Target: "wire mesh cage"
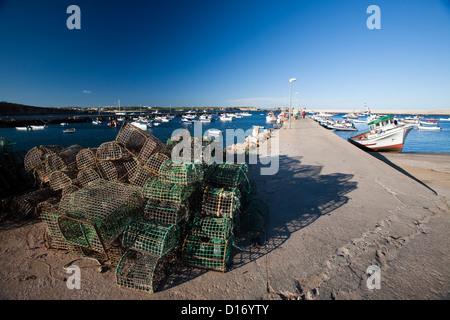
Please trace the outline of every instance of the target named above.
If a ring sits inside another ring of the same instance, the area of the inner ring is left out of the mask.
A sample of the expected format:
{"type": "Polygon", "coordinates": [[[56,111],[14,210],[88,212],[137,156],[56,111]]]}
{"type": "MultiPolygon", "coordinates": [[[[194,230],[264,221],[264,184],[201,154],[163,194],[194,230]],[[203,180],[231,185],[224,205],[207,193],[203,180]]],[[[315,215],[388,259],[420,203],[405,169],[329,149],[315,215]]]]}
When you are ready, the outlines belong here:
{"type": "Polygon", "coordinates": [[[64,217],[59,219],[59,223],[60,229],[66,240],[74,244],[78,245],[102,252],[123,232],[126,226],[131,219],[143,210],[143,199],[139,188],[137,187],[100,179],[98,179],[79,190],[63,198],[59,204],[59,211],[63,213],[64,217]]]}
{"type": "Polygon", "coordinates": [[[156,174],[159,174],[161,166],[166,161],[171,159],[165,154],[157,152],[149,156],[148,160],[143,164],[143,166],[151,171],[156,174]]]}
{"type": "Polygon", "coordinates": [[[241,196],[240,192],[238,188],[232,188],[231,190],[227,190],[224,188],[216,188],[209,186],[207,186],[204,191],[202,205],[202,215],[210,216],[221,217],[233,218],[239,212],[240,208],[240,200],[241,196]]]}
{"type": "Polygon", "coordinates": [[[73,168],[76,167],[76,157],[79,151],[83,149],[80,145],[73,145],[66,148],[56,153],[52,153],[47,155],[45,161],[45,165],[48,171],[52,172],[65,170],[69,168],[73,168]]]}
{"type": "Polygon", "coordinates": [[[56,191],[61,190],[73,184],[77,184],[78,183],[76,179],[78,171],[77,171],[76,167],[72,167],[61,171],[57,171],[50,173],[49,178],[49,184],[52,189],[56,191]]]}
{"type": "Polygon", "coordinates": [[[18,218],[23,218],[33,216],[37,213],[36,209],[39,204],[48,200],[53,197],[57,197],[61,194],[47,187],[45,188],[34,190],[18,196],[14,197],[10,205],[10,210],[13,215],[18,218]]]}
{"type": "Polygon", "coordinates": [[[123,162],[123,164],[127,173],[128,177],[132,177],[135,173],[139,165],[139,164],[136,158],[135,157],[131,157],[131,158],[123,162]]]}
{"type": "Polygon", "coordinates": [[[45,146],[36,146],[29,150],[26,154],[24,158],[24,167],[26,171],[30,172],[41,164],[43,164],[48,154],[54,154],[64,149],[64,147],[60,145],[47,145],[45,146]]]}
{"type": "Polygon", "coordinates": [[[145,220],[140,217],[133,219],[127,226],[123,235],[122,243],[125,247],[153,255],[159,257],[163,256],[179,245],[180,236],[179,229],[174,225],[165,225],[150,221],[145,220]]]}
{"type": "Polygon", "coordinates": [[[81,170],[85,168],[94,166],[96,163],[96,156],[97,148],[83,148],[83,149],[79,151],[76,157],[76,161],[78,170],[81,170]]]}
{"type": "Polygon", "coordinates": [[[259,199],[252,199],[243,213],[241,219],[242,228],[246,230],[250,233],[260,233],[264,231],[269,219],[270,210],[267,204],[263,200],[259,199]]]}
{"type": "Polygon", "coordinates": [[[125,253],[119,262],[117,266],[115,274],[116,284],[121,287],[141,291],[148,293],[155,293],[166,277],[167,267],[167,257],[162,258],[130,249],[125,252],[125,253]]]}
{"type": "Polygon", "coordinates": [[[79,170],[77,175],[77,179],[80,185],[83,187],[87,185],[91,182],[101,178],[97,168],[95,167],[85,167],[80,170],[79,170]]]}
{"type": "Polygon", "coordinates": [[[41,221],[47,226],[45,231],[44,238],[47,242],[47,248],[51,249],[64,250],[68,250],[68,244],[60,230],[58,220],[61,215],[54,210],[48,208],[44,208],[41,212],[40,217],[41,221]]]}
{"type": "Polygon", "coordinates": [[[97,167],[99,171],[101,177],[106,180],[113,181],[125,182],[128,176],[126,175],[128,174],[126,169],[124,165],[124,161],[122,160],[116,160],[112,161],[102,161],[98,162],[97,167]]]}
{"type": "Polygon", "coordinates": [[[186,163],[176,164],[171,161],[173,160],[166,160],[161,166],[159,172],[160,180],[163,182],[179,184],[183,185],[187,185],[201,181],[203,178],[203,165],[195,163],[186,163]]]}
{"type": "Polygon", "coordinates": [[[161,201],[150,199],[147,202],[142,215],[145,220],[151,221],[159,223],[166,225],[181,225],[188,220],[189,212],[188,206],[184,203],[177,203],[165,201],[161,201]]]}
{"type": "Polygon", "coordinates": [[[159,152],[167,155],[168,154],[164,152],[165,150],[164,145],[160,140],[153,136],[149,136],[146,140],[141,149],[137,157],[137,160],[142,164],[146,164],[149,159],[152,155],[159,152]]]}
{"type": "Polygon", "coordinates": [[[119,143],[124,146],[124,148],[140,161],[146,161],[147,157],[158,150],[161,144],[158,138],[157,138],[148,132],[140,129],[137,127],[127,122],[124,123],[116,137],[115,141],[119,143]]]}
{"type": "Polygon", "coordinates": [[[181,185],[172,183],[168,183],[160,181],[159,176],[154,177],[149,179],[146,183],[142,189],[143,195],[146,198],[163,201],[179,203],[185,202],[193,193],[195,189],[195,185],[181,185]]]}
{"type": "Polygon", "coordinates": [[[191,229],[190,234],[195,236],[206,237],[225,240],[229,238],[232,233],[233,223],[232,219],[228,218],[221,218],[213,217],[209,216],[201,217],[196,216],[193,221],[193,224],[191,229]]]}
{"type": "Polygon", "coordinates": [[[188,235],[185,240],[183,245],[182,256],[183,262],[187,265],[192,267],[203,268],[224,272],[227,270],[227,266],[230,260],[231,252],[231,248],[229,240],[215,239],[191,235],[188,235]]]}
{"type": "Polygon", "coordinates": [[[97,149],[96,152],[96,157],[97,161],[118,160],[128,159],[130,157],[130,153],[126,150],[118,143],[115,141],[110,141],[102,143],[97,149]]]}
{"type": "Polygon", "coordinates": [[[146,184],[148,180],[155,176],[155,173],[139,165],[138,164],[132,175],[129,175],[129,180],[130,184],[142,187],[146,184]]]}
{"type": "Polygon", "coordinates": [[[216,164],[214,163],[209,166],[208,174],[205,174],[205,179],[207,183],[222,187],[226,186],[231,187],[236,187],[242,184],[246,180],[248,180],[248,167],[246,163],[240,164],[230,163],[216,164]]]}
{"type": "Polygon", "coordinates": [[[79,190],[80,189],[78,185],[72,184],[68,186],[67,186],[62,189],[62,192],[61,197],[64,197],[73,193],[74,192],[79,190]]]}

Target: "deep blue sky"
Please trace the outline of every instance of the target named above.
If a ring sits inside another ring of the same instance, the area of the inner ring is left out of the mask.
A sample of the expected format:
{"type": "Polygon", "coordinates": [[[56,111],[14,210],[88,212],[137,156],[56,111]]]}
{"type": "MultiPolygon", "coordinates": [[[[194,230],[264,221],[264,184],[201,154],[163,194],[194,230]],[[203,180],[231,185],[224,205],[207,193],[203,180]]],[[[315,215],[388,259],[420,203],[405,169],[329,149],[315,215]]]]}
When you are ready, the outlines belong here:
{"type": "Polygon", "coordinates": [[[256,0],[111,1],[61,0],[48,1],[0,0],[0,100],[42,106],[100,106],[115,105],[120,98],[121,105],[174,106],[283,106],[289,103],[289,78],[296,77],[292,93],[293,105],[311,108],[346,109],[363,109],[365,102],[373,109],[392,109],[431,110],[450,107],[450,2],[446,0],[256,0]],[[381,30],[370,30],[366,27],[367,7],[373,3],[381,8],[381,30]],[[81,30],[68,30],[66,8],[73,3],[81,8],[81,30]]]}

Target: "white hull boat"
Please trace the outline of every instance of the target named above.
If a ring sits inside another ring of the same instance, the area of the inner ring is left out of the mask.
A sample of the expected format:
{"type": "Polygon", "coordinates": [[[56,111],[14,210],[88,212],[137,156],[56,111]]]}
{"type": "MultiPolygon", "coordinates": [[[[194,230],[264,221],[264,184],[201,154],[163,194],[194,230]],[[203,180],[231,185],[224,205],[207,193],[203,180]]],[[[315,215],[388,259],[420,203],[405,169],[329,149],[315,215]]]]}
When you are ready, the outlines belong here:
{"type": "Polygon", "coordinates": [[[135,122],[131,122],[130,124],[142,130],[147,130],[149,126],[152,126],[148,123],[147,123],[139,121],[133,121],[135,122]]]}
{"type": "Polygon", "coordinates": [[[437,131],[441,130],[441,127],[440,127],[436,125],[423,125],[421,124],[417,126],[418,131],[419,130],[430,131],[437,131]]]}
{"type": "Polygon", "coordinates": [[[355,136],[348,138],[350,142],[360,147],[368,148],[374,151],[393,152],[400,152],[403,148],[404,142],[408,133],[409,133],[412,128],[411,126],[401,125],[396,125],[394,122],[393,115],[380,118],[368,123],[370,131],[355,135],[355,136]]]}
{"type": "Polygon", "coordinates": [[[277,117],[275,116],[273,112],[269,112],[266,117],[266,122],[275,122],[277,121],[277,117]]]}

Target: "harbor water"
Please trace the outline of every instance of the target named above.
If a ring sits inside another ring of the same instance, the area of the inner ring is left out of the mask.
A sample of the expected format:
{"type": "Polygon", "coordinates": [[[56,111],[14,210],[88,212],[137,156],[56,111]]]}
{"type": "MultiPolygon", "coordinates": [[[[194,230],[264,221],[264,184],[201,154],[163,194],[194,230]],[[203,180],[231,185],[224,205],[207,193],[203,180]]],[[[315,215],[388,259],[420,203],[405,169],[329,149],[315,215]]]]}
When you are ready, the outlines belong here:
{"type": "MultiPolygon", "coordinates": [[[[0,137],[4,137],[11,142],[15,151],[27,151],[35,146],[55,144],[65,146],[77,144],[83,147],[98,147],[101,143],[114,140],[121,127],[109,127],[106,120],[100,124],[95,125],[90,122],[74,123],[64,126],[57,124],[48,125],[44,130],[18,130],[14,128],[0,128],[0,137]],[[75,128],[75,132],[68,134],[62,132],[69,128],[75,128]]],[[[439,120],[438,125],[442,129],[438,131],[422,131],[414,127],[407,136],[402,153],[450,153],[450,121],[439,120]]],[[[231,121],[221,121],[216,115],[215,121],[202,123],[202,135],[207,130],[212,128],[221,130],[225,133],[223,139],[226,144],[226,129],[241,129],[245,132],[255,126],[259,126],[268,129],[273,128],[273,123],[266,123],[266,111],[252,111],[250,116],[245,116],[241,118],[235,118],[231,121]]],[[[194,136],[194,124],[181,123],[181,117],[175,117],[171,122],[162,122],[157,126],[153,126],[147,130],[165,143],[176,129],[187,128],[194,136]]],[[[368,130],[367,123],[354,123],[358,131],[334,131],[335,134],[346,140],[349,137],[368,130]]],[[[449,119],[449,116],[425,116],[425,118],[444,119],[449,119]]],[[[335,114],[332,118],[336,120],[342,120],[345,114],[335,114]]],[[[398,115],[397,118],[404,118],[409,115],[398,115]]],[[[300,140],[308,137],[298,136],[300,140]]]]}
{"type": "MultiPolygon", "coordinates": [[[[108,121],[102,121],[101,124],[94,124],[90,122],[70,123],[64,127],[59,124],[48,125],[45,129],[37,130],[18,130],[15,128],[0,128],[0,137],[5,137],[13,146],[14,151],[27,151],[35,146],[46,145],[57,145],[68,146],[76,144],[86,148],[91,148],[96,147],[105,142],[115,140],[121,126],[115,127],[108,126],[108,121]],[[70,128],[74,128],[76,132],[70,133],[63,133],[63,131],[70,128]]],[[[250,112],[251,116],[244,116],[241,118],[235,118],[231,121],[221,121],[217,115],[213,117],[214,121],[210,122],[202,122],[201,131],[202,137],[207,129],[218,129],[222,131],[224,144],[227,142],[226,129],[241,129],[245,132],[251,132],[252,126],[259,126],[265,129],[269,129],[273,128],[273,123],[266,123],[266,112],[262,111],[250,112]]],[[[165,144],[176,129],[184,128],[189,130],[192,136],[199,133],[194,131],[194,123],[181,123],[182,118],[178,116],[169,122],[158,122],[159,126],[152,126],[146,130],[155,136],[165,144]]],[[[234,143],[242,142],[235,139],[234,143]]]]}
{"type": "MultiPolygon", "coordinates": [[[[413,126],[406,138],[403,148],[402,153],[450,153],[450,120],[439,120],[441,119],[449,119],[449,116],[428,116],[419,118],[423,121],[426,119],[439,119],[437,124],[442,130],[432,131],[418,130],[417,126],[413,126]]],[[[363,132],[368,131],[368,127],[367,122],[363,123],[356,122],[354,123],[358,131],[332,131],[337,135],[346,140],[350,137],[363,132]]],[[[336,114],[331,118],[334,120],[344,120],[344,114],[336,114]]],[[[405,118],[412,115],[397,115],[396,118],[405,118]]]]}

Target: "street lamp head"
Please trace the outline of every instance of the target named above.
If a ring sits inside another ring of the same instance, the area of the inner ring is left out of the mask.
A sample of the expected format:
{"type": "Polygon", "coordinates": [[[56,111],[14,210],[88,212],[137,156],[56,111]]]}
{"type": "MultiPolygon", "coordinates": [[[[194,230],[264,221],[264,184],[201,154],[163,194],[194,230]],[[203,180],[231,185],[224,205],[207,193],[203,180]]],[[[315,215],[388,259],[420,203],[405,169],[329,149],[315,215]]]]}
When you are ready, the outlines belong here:
{"type": "Polygon", "coordinates": [[[295,79],[297,78],[293,78],[289,79],[289,83],[290,81],[291,83],[297,80],[295,79]]]}

